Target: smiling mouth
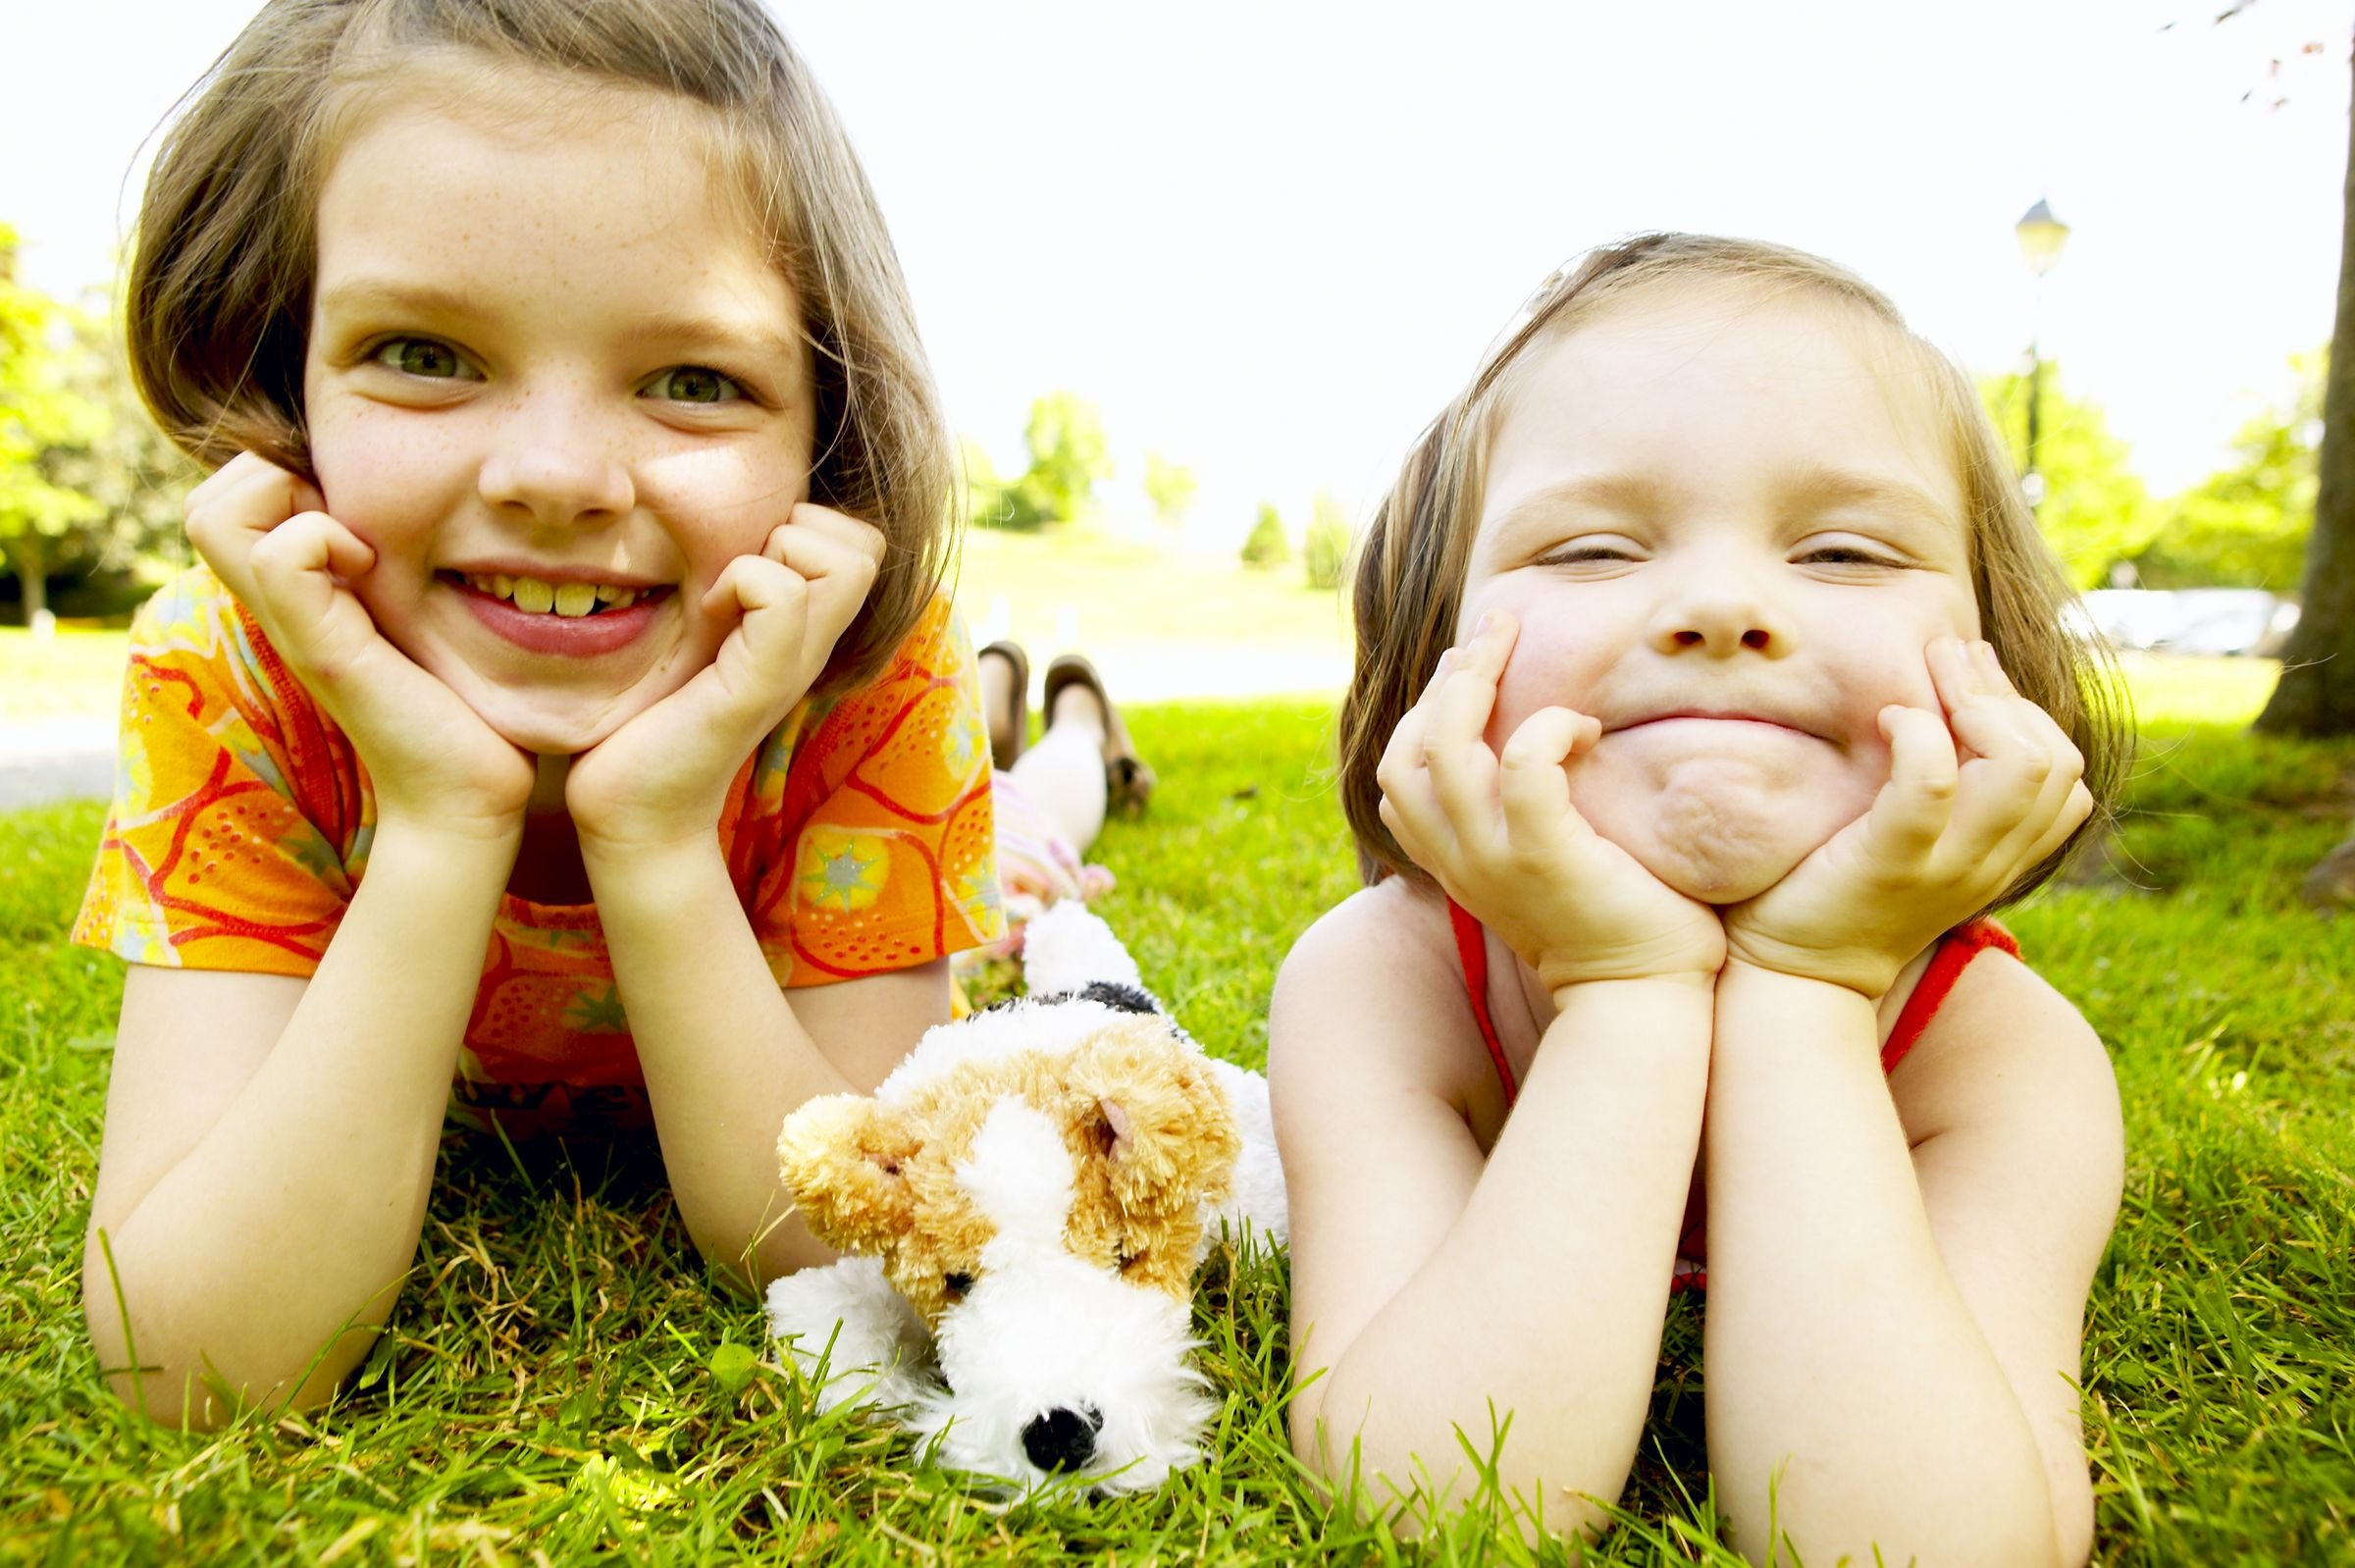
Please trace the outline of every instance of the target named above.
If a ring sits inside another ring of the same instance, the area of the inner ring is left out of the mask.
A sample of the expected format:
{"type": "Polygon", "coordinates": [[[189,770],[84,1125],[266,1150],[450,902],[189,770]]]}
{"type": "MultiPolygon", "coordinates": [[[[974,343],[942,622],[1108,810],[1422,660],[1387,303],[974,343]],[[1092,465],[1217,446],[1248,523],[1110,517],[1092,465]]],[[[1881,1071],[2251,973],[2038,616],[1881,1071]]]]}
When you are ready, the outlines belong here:
{"type": "Polygon", "coordinates": [[[1623,732],[1682,721],[1740,724],[1781,730],[1798,735],[1813,735],[1812,731],[1781,719],[1751,713],[1689,710],[1655,714],[1614,726],[1614,730],[1623,732]]]}
{"type": "Polygon", "coordinates": [[[668,592],[663,587],[644,588],[576,582],[552,583],[534,577],[501,573],[442,573],[445,578],[459,582],[479,593],[530,613],[550,614],[568,619],[579,619],[627,608],[637,601],[668,592]]]}

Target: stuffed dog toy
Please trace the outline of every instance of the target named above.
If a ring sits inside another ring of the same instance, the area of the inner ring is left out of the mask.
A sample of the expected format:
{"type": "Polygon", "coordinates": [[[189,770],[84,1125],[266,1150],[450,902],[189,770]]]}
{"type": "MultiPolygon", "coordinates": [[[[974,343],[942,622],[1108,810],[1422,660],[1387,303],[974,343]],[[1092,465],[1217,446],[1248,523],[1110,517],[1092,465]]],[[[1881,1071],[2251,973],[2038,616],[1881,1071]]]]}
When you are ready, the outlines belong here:
{"type": "Polygon", "coordinates": [[[776,1280],[766,1297],[771,1329],[818,1385],[822,1408],[856,1400],[897,1410],[942,1464],[1030,1490],[1058,1477],[1107,1492],[1147,1490],[1194,1459],[1215,1404],[1188,1359],[1193,1276],[1222,1228],[1263,1243],[1283,1240],[1286,1213],[1263,1077],[1207,1056],[1143,988],[1133,962],[1100,919],[1071,900],[1030,920],[1024,946],[1025,996],[931,1030],[871,1097],[828,1096],[806,1103],[785,1121],[778,1146],[784,1184],[813,1235],[846,1255],[835,1264],[776,1280]]]}

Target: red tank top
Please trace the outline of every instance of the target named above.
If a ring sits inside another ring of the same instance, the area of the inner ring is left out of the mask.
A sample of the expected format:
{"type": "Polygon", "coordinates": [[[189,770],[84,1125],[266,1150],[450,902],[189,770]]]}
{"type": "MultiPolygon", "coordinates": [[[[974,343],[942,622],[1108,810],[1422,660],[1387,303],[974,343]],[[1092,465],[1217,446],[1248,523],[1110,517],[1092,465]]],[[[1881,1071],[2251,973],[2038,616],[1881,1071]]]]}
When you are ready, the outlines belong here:
{"type": "MultiPolygon", "coordinates": [[[[1885,1076],[1910,1053],[1966,967],[1981,952],[1992,946],[2017,958],[2020,949],[2008,931],[1993,919],[1978,917],[1942,936],[1880,1053],[1885,1076]]],[[[1508,1110],[1517,1096],[1517,1084],[1492,1021],[1488,1000],[1489,968],[1484,927],[1467,911],[1448,898],[1448,914],[1465,977],[1472,1012],[1504,1093],[1508,1110]]],[[[1689,1202],[1672,1290],[1704,1286],[1705,1231],[1703,1218],[1696,1213],[1697,1199],[1689,1202]]]]}

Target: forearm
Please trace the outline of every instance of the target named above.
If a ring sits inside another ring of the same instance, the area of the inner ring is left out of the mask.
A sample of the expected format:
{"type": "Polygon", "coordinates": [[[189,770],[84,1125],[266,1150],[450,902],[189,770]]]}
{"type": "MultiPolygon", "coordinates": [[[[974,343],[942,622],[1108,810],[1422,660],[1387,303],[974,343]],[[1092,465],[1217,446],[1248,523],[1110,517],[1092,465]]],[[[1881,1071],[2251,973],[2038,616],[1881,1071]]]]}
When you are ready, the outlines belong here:
{"type": "Polygon", "coordinates": [[[747,921],[714,843],[664,854],[642,852],[611,861],[585,850],[620,994],[641,1062],[670,1184],[695,1244],[708,1261],[756,1288],[770,1278],[833,1260],[783,1200],[775,1150],[779,1127],[789,1112],[812,1097],[855,1090],[793,1014],[747,921]]]}
{"type": "Polygon", "coordinates": [[[1421,1473],[1464,1495],[1458,1430],[1485,1455],[1494,1423],[1511,1416],[1511,1434],[1497,1459],[1502,1480],[1539,1506],[1548,1529],[1577,1529],[1597,1519],[1581,1494],[1613,1502],[1624,1485],[1648,1412],[1678,1234],[1700,1135],[1709,1050],[1709,980],[1598,981],[1566,989],[1515,1108],[1459,1221],[1439,1247],[1330,1367],[1320,1391],[1318,1435],[1301,1435],[1308,1460],[1330,1477],[1346,1475],[1356,1440],[1362,1470],[1406,1487],[1421,1473]]]}
{"type": "Polygon", "coordinates": [[[1708,1095],[1709,1298],[1706,1328],[1708,1451],[1742,1548],[1755,1561],[1768,1554],[1767,1520],[1810,1561],[1880,1550],[1889,1561],[2025,1564],[2050,1560],[2056,1548],[2050,1502],[2034,1438],[2002,1370],[1950,1279],[1934,1245],[1908,1143],[1880,1069],[1873,1004],[1853,990],[1734,964],[1721,974],[1708,1095]]]}
{"type": "Polygon", "coordinates": [[[320,966],[262,1064],[194,1147],[118,1213],[94,1213],[84,1271],[85,1315],[102,1366],[150,1368],[143,1379],[117,1376],[117,1390],[157,1418],[210,1426],[232,1413],[197,1383],[216,1375],[245,1399],[322,1400],[369,1348],[414,1257],[447,1097],[498,897],[515,846],[426,837],[382,824],[367,870],[320,966]]]}

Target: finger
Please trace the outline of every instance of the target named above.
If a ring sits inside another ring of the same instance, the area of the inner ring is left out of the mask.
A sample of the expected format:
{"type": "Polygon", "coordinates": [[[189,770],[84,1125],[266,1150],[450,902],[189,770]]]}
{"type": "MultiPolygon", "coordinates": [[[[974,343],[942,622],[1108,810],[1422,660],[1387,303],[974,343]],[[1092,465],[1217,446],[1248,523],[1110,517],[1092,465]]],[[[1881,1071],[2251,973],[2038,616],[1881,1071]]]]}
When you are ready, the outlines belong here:
{"type": "Polygon", "coordinates": [[[884,553],[883,533],[871,525],[827,508],[804,504],[796,507],[790,520],[769,533],[761,555],[798,573],[811,585],[811,622],[813,630],[822,631],[829,649],[864,602],[877,576],[884,553]]]}
{"type": "Polygon", "coordinates": [[[882,530],[876,525],[832,508],[803,501],[793,507],[786,522],[770,535],[772,543],[781,534],[791,532],[805,538],[818,538],[844,546],[879,565],[885,556],[887,542],[882,530]]]}
{"type": "MultiPolygon", "coordinates": [[[[1973,858],[1992,855],[2023,825],[2032,823],[2031,833],[2041,829],[2044,818],[2037,809],[2062,762],[2051,743],[2054,731],[2039,710],[2022,699],[1982,696],[1967,701],[1950,719],[1955,736],[1974,755],[1962,766],[1952,839],[1958,854],[1973,858]]],[[[2067,795],[2065,785],[2054,790],[2051,806],[2067,795]]],[[[2074,759],[2074,748],[2062,747],[2074,759]]]]}
{"type": "Polygon", "coordinates": [[[2052,760],[2035,800],[1994,854],[2020,870],[2041,862],[2092,813],[2092,798],[2082,783],[2083,758],[2067,736],[2048,721],[2050,734],[2041,741],[2052,760]]]}
{"type": "Polygon", "coordinates": [[[1375,773],[1381,791],[1383,819],[1416,862],[1431,869],[1430,851],[1441,842],[1453,842],[1437,804],[1425,757],[1425,738],[1434,693],[1452,672],[1457,651],[1446,650],[1424,694],[1398,722],[1375,773]]]}
{"type": "Polygon", "coordinates": [[[1516,849],[1541,853],[1557,852],[1593,834],[1570,801],[1565,763],[1578,752],[1592,747],[1600,734],[1599,720],[1559,706],[1541,708],[1516,728],[1499,757],[1499,793],[1507,838],[1516,849]]]}
{"type": "Polygon", "coordinates": [[[1424,732],[1423,758],[1440,808],[1447,813],[1459,837],[1466,838],[1493,825],[1495,810],[1496,759],[1484,738],[1496,699],[1497,683],[1518,628],[1510,615],[1494,613],[1485,617],[1471,640],[1461,648],[1453,669],[1438,692],[1424,732]]]}
{"type": "Polygon", "coordinates": [[[256,542],[295,514],[324,510],[324,501],[314,486],[251,453],[242,453],[191,491],[183,508],[189,537],[207,563],[241,597],[251,587],[245,561],[256,542]]]}
{"type": "Polygon", "coordinates": [[[1880,727],[1891,748],[1891,773],[1865,816],[1865,851],[1878,864],[1905,864],[1919,862],[1936,846],[1950,824],[1958,791],[1960,764],[1946,724],[1938,715],[1921,708],[1893,705],[1879,714],[1880,727]]]}
{"type": "Polygon", "coordinates": [[[322,618],[345,585],[365,576],[375,563],[375,551],[344,525],[325,512],[309,511],[287,519],[256,540],[246,558],[256,596],[282,625],[300,625],[322,618]]]}

